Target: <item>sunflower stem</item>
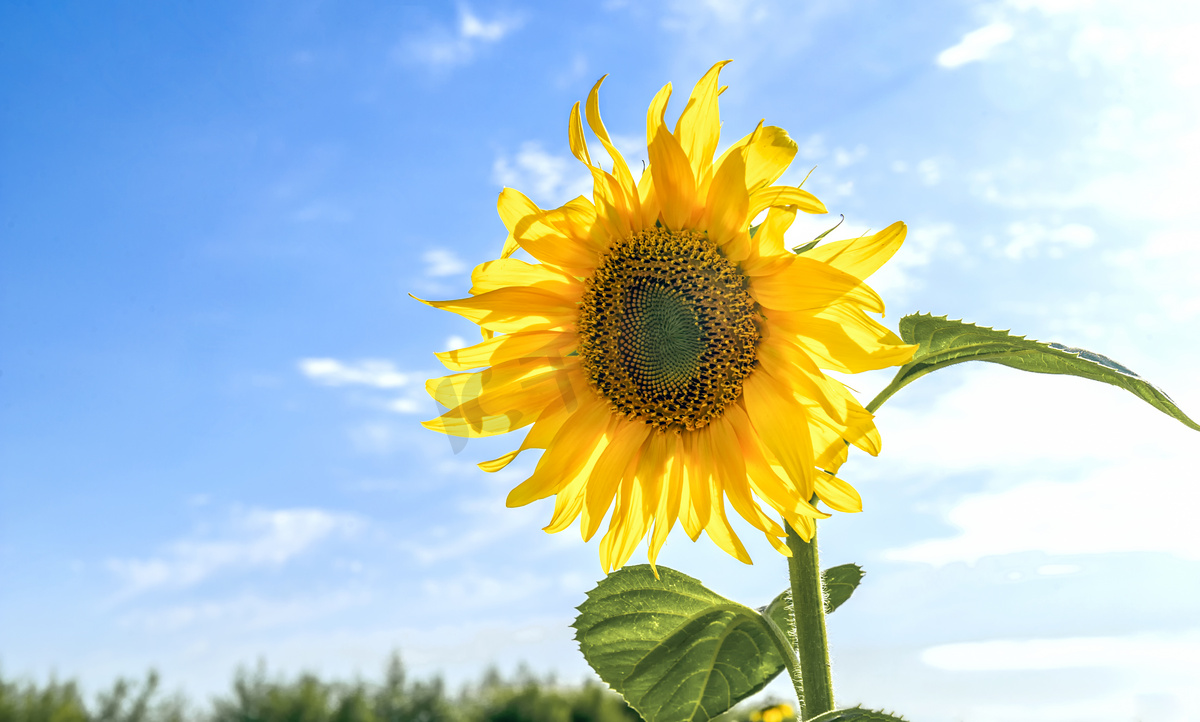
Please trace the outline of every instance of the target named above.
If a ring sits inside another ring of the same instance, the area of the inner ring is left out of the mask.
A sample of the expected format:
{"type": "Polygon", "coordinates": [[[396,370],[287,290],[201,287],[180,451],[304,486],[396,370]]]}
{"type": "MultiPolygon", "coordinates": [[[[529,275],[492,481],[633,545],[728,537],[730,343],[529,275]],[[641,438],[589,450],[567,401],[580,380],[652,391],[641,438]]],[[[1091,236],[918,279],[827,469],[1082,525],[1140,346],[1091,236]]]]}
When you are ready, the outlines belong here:
{"type": "Polygon", "coordinates": [[[800,720],[807,720],[833,709],[832,682],[825,621],[825,593],[819,563],[815,530],[812,539],[806,542],[788,525],[787,544],[792,553],[788,563],[791,588],[792,615],[800,672],[796,691],[800,707],[800,720]]]}

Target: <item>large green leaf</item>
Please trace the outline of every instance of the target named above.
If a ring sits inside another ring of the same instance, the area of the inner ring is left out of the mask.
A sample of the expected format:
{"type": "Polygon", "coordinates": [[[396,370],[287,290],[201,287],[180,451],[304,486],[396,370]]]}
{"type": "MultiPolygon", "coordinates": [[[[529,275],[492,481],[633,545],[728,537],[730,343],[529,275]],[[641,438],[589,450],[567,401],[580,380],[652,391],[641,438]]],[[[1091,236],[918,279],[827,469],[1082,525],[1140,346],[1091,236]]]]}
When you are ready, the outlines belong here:
{"type": "Polygon", "coordinates": [[[901,716],[858,707],[838,710],[833,710],[812,718],[807,722],[906,722],[901,716]]]}
{"type": "MultiPolygon", "coordinates": [[[[848,600],[860,583],[864,573],[857,564],[845,564],[826,569],[822,573],[825,590],[825,614],[831,613],[848,600]]],[[[791,624],[789,604],[790,588],[777,595],[762,611],[773,620],[779,628],[790,634],[791,624]]]]}
{"type": "Polygon", "coordinates": [[[1111,384],[1131,392],[1151,405],[1193,429],[1200,430],[1200,425],[1188,417],[1166,394],[1120,363],[1097,353],[1056,343],[1044,343],[1012,335],[1007,332],[927,314],[912,314],[901,319],[899,325],[900,334],[906,342],[919,345],[919,349],[909,363],[901,367],[892,381],[866,408],[873,411],[899,389],[924,375],[953,364],[975,360],[992,362],[1035,373],[1071,375],[1111,384]]]}
{"type": "Polygon", "coordinates": [[[597,674],[623,697],[648,722],[708,721],[762,688],[785,667],[779,646],[787,643],[777,637],[760,613],[709,591],[696,579],[659,565],[660,580],[655,578],[648,564],[623,568],[607,576],[588,595],[574,624],[582,653],[597,674]]]}

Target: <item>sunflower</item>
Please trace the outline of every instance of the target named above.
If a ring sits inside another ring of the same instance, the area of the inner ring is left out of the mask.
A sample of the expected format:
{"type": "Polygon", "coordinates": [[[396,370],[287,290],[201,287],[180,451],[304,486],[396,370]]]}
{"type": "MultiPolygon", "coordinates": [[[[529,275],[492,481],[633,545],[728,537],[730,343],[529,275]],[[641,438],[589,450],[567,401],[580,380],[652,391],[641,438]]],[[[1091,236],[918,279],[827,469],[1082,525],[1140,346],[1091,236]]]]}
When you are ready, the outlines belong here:
{"type": "Polygon", "coordinates": [[[532,425],[518,449],[478,466],[494,473],[527,449],[544,449],[531,476],[512,489],[506,503],[512,508],[554,495],[554,511],[546,532],[561,532],[579,519],[583,540],[590,540],[609,517],[599,550],[605,572],[621,567],[645,537],[652,566],[676,520],[694,541],[704,531],[719,547],[746,564],[752,561],[728,520],[725,501],[787,556],[783,519],[807,540],[825,513],[810,503],[814,496],[834,511],[861,511],[861,498],[852,486],[834,476],[852,444],[874,456],[881,445],[871,414],[827,370],[852,373],[905,363],[915,351],[868,314],[884,311],[882,299],[862,281],[896,252],[907,230],[899,221],[876,234],[818,246],[799,255],[785,249],[785,234],[797,212],[826,213],[823,203],[802,188],[775,184],[795,156],[798,147],[783,129],[761,124],[713,161],[719,137],[718,76],[726,61],[713,66],[697,83],[672,133],[663,120],[671,89],[669,82],[654,98],[647,114],[648,168],[636,180],[600,120],[597,81],[582,114],[612,161],[611,172],[591,160],[578,102],[570,112],[569,141],[572,152],[592,172],[593,198],[578,197],[559,208],[543,211],[517,190],[505,188],[497,208],[509,233],[499,258],[475,267],[468,299],[425,302],[479,324],[484,342],[436,355],[453,374],[428,381],[429,394],[450,410],[423,425],[461,438],[497,435],[532,425]],[[520,248],[534,263],[511,257],[520,248]]]}

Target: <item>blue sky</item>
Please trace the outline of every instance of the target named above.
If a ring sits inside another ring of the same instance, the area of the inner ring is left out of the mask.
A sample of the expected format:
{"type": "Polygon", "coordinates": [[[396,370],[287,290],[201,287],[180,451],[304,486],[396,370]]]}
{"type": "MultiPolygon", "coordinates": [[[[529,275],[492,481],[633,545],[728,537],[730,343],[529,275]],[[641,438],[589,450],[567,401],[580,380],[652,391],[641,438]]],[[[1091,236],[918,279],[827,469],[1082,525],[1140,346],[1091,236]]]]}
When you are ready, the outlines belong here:
{"type": "MultiPolygon", "coordinates": [[[[0,4],[3,110],[0,116],[0,662],[6,675],[79,676],[91,689],[155,665],[167,685],[201,697],[225,689],[235,666],[264,658],[274,670],[377,675],[389,650],[399,649],[414,671],[466,682],[492,662],[510,670],[521,660],[570,681],[588,674],[566,624],[600,573],[596,544],[542,533],[549,505],[507,510],[502,498],[530,469],[529,459],[491,476],[473,466],[516,445],[509,438],[454,445],[417,424],[436,412],[421,383],[438,369],[431,353],[473,336],[474,327],[409,299],[465,295],[470,267],[496,255],[504,236],[494,199],[506,184],[549,206],[588,191],[586,174],[566,148],[567,111],[607,72],[601,103],[607,125],[638,168],[648,100],[668,80],[682,96],[712,63],[726,58],[723,143],[743,136],[761,118],[788,129],[802,149],[785,182],[803,178],[852,234],[906,220],[910,240],[873,282],[889,304],[888,322],[926,310],[1110,354],[1164,388],[1193,418],[1200,414],[1200,386],[1194,371],[1200,323],[1200,181],[1200,12],[1186,4],[1051,0],[928,3],[712,1],[632,3],[152,3],[0,4]]],[[[869,572],[861,591],[830,619],[838,701],[898,709],[916,720],[1179,720],[1200,718],[1200,537],[1194,521],[1200,436],[1119,390],[1077,380],[967,364],[917,382],[881,409],[882,456],[852,460],[841,475],[861,489],[866,511],[822,524],[822,555],[828,564],[857,561],[869,572]]],[[[745,568],[707,542],[673,536],[659,559],[737,600],[762,605],[785,584],[785,560],[744,534],[756,564],[745,568]]],[[[820,216],[793,227],[798,244],[833,224],[820,216]]],[[[887,374],[848,380],[866,399],[887,374]]]]}

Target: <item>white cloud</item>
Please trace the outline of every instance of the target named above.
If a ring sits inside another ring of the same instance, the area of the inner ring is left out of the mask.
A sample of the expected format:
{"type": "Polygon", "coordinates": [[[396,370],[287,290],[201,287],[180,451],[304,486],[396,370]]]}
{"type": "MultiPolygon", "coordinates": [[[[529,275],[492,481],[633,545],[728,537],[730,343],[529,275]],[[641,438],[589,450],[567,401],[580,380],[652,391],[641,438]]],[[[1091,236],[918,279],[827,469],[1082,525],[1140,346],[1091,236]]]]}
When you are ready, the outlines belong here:
{"type": "Polygon", "coordinates": [[[334,534],[350,534],[362,528],[366,523],[357,516],[318,509],[296,509],[266,510],[257,509],[234,514],[225,539],[184,539],[168,545],[164,554],[146,559],[109,559],[107,567],[126,582],[125,596],[158,588],[181,588],[193,586],[223,570],[283,565],[334,534]]]}
{"type": "Polygon", "coordinates": [[[683,1],[675,0],[669,4],[669,11],[662,21],[663,27],[672,31],[694,34],[712,26],[724,28],[728,32],[741,29],[745,26],[753,26],[763,22],[769,18],[770,11],[766,4],[755,0],[719,0],[683,1]]]}
{"type": "Polygon", "coordinates": [[[916,169],[922,180],[926,185],[931,186],[935,185],[942,179],[942,164],[938,159],[932,158],[922,159],[917,165],[916,169]]]}
{"type": "Polygon", "coordinates": [[[433,30],[418,38],[409,38],[395,54],[403,58],[411,58],[434,68],[443,69],[466,64],[473,60],[481,47],[497,43],[522,25],[522,20],[514,16],[499,16],[487,21],[475,14],[466,4],[459,6],[457,27],[451,32],[443,28],[433,30]]]}
{"type": "Polygon", "coordinates": [[[498,19],[490,21],[484,21],[472,13],[468,6],[464,5],[459,8],[459,31],[462,38],[469,39],[477,39],[488,42],[494,42],[500,40],[509,32],[516,27],[515,21],[510,19],[498,19]]]}
{"type": "Polygon", "coordinates": [[[957,671],[990,671],[1045,670],[1092,667],[1152,669],[1169,669],[1173,673],[1200,677],[1200,630],[1191,630],[1182,634],[1171,635],[1151,634],[1121,637],[1089,637],[1021,640],[999,640],[941,645],[925,650],[921,656],[923,662],[937,669],[957,671]]]}
{"type": "Polygon", "coordinates": [[[580,195],[591,196],[591,178],[586,168],[573,157],[554,155],[547,152],[535,141],[524,142],[513,159],[501,153],[493,164],[493,179],[498,184],[520,190],[527,195],[544,204],[560,204],[580,195]]]}
{"type": "MultiPolygon", "coordinates": [[[[347,432],[352,445],[360,452],[371,454],[385,455],[393,453],[403,445],[407,436],[398,430],[393,424],[381,422],[367,422],[351,428],[347,432]]],[[[388,408],[399,413],[414,413],[420,410],[412,399],[401,398],[388,403],[388,408]]]]}
{"type": "Polygon", "coordinates": [[[152,611],[135,611],[121,618],[122,625],[141,628],[153,633],[171,632],[201,625],[219,626],[224,630],[232,626],[241,631],[258,630],[301,624],[346,609],[365,605],[371,601],[371,595],[363,590],[341,590],[333,593],[312,597],[304,596],[281,599],[272,599],[250,594],[227,600],[176,605],[152,611]]]}
{"type": "Polygon", "coordinates": [[[468,571],[455,578],[439,579],[426,579],[421,584],[421,588],[430,599],[437,600],[440,605],[451,608],[473,608],[510,606],[519,601],[534,595],[540,596],[552,586],[553,582],[551,578],[527,572],[510,576],[494,576],[468,571]]]}
{"type": "Polygon", "coordinates": [[[1094,0],[1009,0],[1009,4],[1020,10],[1036,9],[1047,14],[1058,14],[1077,11],[1090,8],[1095,4],[1094,0]]]}
{"type": "Polygon", "coordinates": [[[1056,555],[1120,552],[1157,552],[1200,561],[1200,543],[1190,511],[1200,499],[1194,487],[1194,432],[1126,392],[1102,384],[1058,376],[1025,373],[978,363],[961,385],[919,410],[900,406],[887,409],[879,416],[889,474],[906,479],[946,479],[965,474],[984,474],[988,489],[944,503],[941,516],[957,530],[948,537],[928,539],[885,552],[887,558],[941,566],[954,562],[973,563],[983,557],[1033,551],[1056,555]]]}
{"type": "Polygon", "coordinates": [[[421,413],[421,403],[418,399],[410,397],[401,397],[390,401],[387,405],[388,409],[397,413],[408,414],[421,413]]]}
{"type": "Polygon", "coordinates": [[[565,88],[569,87],[582,80],[584,80],[589,70],[589,65],[586,57],[581,53],[577,52],[572,58],[571,62],[564,67],[556,76],[556,84],[560,87],[565,88]]]}
{"type": "Polygon", "coordinates": [[[1013,260],[1038,257],[1043,251],[1052,258],[1062,257],[1067,250],[1082,249],[1090,246],[1096,241],[1096,232],[1088,226],[1076,223],[1070,223],[1054,228],[1049,228],[1039,223],[1018,221],[1009,225],[1008,229],[1010,241],[1002,250],[1003,255],[1013,260]]]}
{"type": "Polygon", "coordinates": [[[968,63],[986,59],[996,48],[1012,39],[1014,34],[1012,26],[1004,22],[998,21],[965,34],[959,43],[944,50],[937,56],[937,64],[946,68],[956,68],[968,63]]]}
{"type": "Polygon", "coordinates": [[[437,277],[461,274],[467,270],[467,264],[452,251],[445,249],[438,249],[434,248],[425,252],[422,257],[427,265],[425,275],[431,277],[437,277]]]}
{"type": "Polygon", "coordinates": [[[318,383],[329,386],[362,385],[385,389],[398,388],[408,385],[412,379],[412,375],[398,371],[390,361],[375,359],[366,359],[356,363],[346,363],[330,358],[308,358],[297,362],[301,372],[310,379],[318,383]]]}
{"type": "MultiPolygon", "coordinates": [[[[429,410],[423,385],[411,383],[416,379],[425,378],[428,374],[421,372],[401,372],[389,360],[367,359],[354,363],[345,362],[330,358],[310,358],[299,361],[298,366],[302,373],[314,382],[328,386],[341,386],[356,385],[382,389],[407,389],[402,396],[385,401],[377,398],[367,400],[368,405],[397,413],[411,414],[429,410]]],[[[349,431],[351,442],[361,451],[372,453],[390,453],[396,449],[401,436],[392,432],[386,424],[366,424],[349,431]]]]}
{"type": "Polygon", "coordinates": [[[799,157],[805,160],[817,160],[825,156],[828,152],[825,146],[825,142],[824,137],[820,134],[812,134],[803,143],[799,145],[798,152],[799,157]]]}
{"type": "Polygon", "coordinates": [[[959,529],[958,536],[923,541],[884,553],[886,558],[941,566],[953,562],[974,563],[982,557],[1037,550],[1052,555],[1095,554],[1125,552],[1157,552],[1173,554],[1185,559],[1200,560],[1200,535],[1195,534],[1193,507],[1197,499],[1184,475],[1189,465],[1177,462],[1146,461],[1136,466],[1123,464],[1096,472],[1084,481],[1064,482],[1040,479],[1001,491],[972,495],[956,504],[946,515],[947,521],[959,529]]]}
{"type": "Polygon", "coordinates": [[[853,164],[865,158],[867,154],[867,149],[865,145],[859,144],[854,149],[849,151],[840,147],[834,150],[834,163],[836,167],[845,167],[853,164]]]}

